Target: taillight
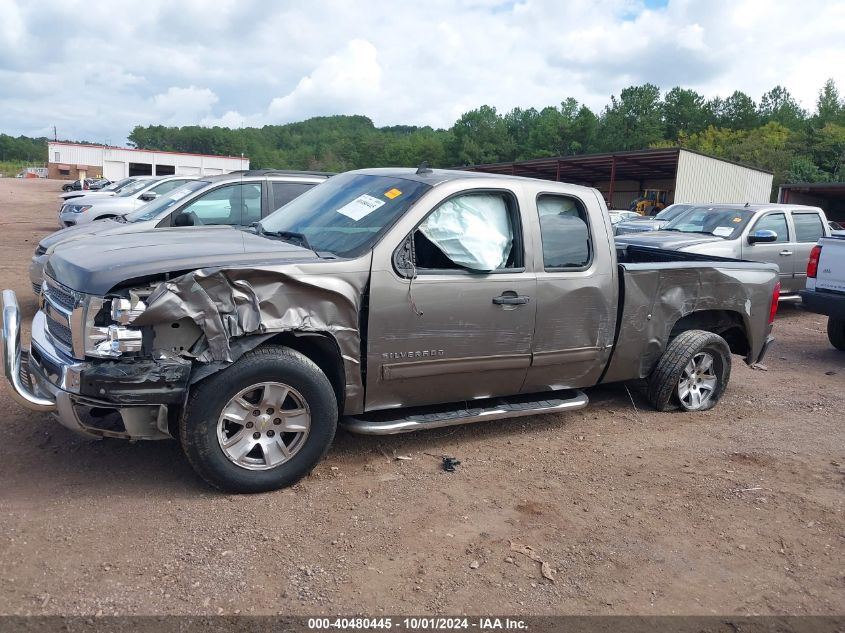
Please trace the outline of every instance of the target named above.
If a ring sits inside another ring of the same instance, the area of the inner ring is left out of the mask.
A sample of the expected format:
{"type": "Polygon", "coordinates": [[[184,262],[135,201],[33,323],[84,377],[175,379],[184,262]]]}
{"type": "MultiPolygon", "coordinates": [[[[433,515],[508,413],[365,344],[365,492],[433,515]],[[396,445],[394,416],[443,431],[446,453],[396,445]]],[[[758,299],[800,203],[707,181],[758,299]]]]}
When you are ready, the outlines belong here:
{"type": "Polygon", "coordinates": [[[768,323],[773,325],[775,318],[778,308],[779,298],[781,285],[780,282],[777,282],[774,288],[772,296],[772,300],[770,308],[770,313],[768,323]]]}
{"type": "Polygon", "coordinates": [[[822,247],[819,245],[814,245],[810,253],[809,260],[807,266],[807,278],[816,278],[819,260],[822,247]]]}

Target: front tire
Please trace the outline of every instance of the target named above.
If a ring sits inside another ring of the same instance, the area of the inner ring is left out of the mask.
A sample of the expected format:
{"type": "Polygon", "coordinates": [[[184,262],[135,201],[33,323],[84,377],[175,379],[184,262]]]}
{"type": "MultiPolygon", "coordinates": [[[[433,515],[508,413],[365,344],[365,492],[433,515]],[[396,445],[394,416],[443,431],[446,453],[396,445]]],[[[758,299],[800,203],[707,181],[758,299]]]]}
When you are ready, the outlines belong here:
{"type": "Polygon", "coordinates": [[[830,343],[836,348],[841,351],[845,351],[845,319],[838,319],[833,317],[829,317],[827,327],[827,332],[830,343]]]}
{"type": "Polygon", "coordinates": [[[647,388],[647,399],[658,412],[679,409],[686,411],[705,411],[715,406],[722,396],[730,378],[731,358],[729,346],[720,335],[701,330],[690,330],[681,333],[670,342],[648,379],[647,388]]]}
{"type": "Polygon", "coordinates": [[[201,382],[193,391],[179,426],[181,446],[193,468],[210,485],[233,493],[253,493],[271,491],[292,485],[308,474],[325,455],[335,435],[338,417],[337,401],[331,383],[317,365],[299,352],[280,346],[263,346],[247,353],[232,365],[201,382]]]}

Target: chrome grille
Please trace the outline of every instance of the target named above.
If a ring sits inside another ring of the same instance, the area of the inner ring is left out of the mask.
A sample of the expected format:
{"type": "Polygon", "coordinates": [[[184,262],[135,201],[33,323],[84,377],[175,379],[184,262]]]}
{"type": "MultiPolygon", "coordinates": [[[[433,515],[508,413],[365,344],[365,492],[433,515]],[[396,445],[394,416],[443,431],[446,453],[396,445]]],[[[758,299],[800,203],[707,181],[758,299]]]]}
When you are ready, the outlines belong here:
{"type": "Polygon", "coordinates": [[[41,291],[42,285],[38,283],[31,283],[33,292],[37,295],[41,295],[41,291]]]}
{"type": "Polygon", "coordinates": [[[74,292],[68,288],[50,279],[45,281],[43,288],[46,300],[68,312],[72,311],[76,307],[77,301],[74,292]]]}
{"type": "Polygon", "coordinates": [[[69,355],[76,357],[81,350],[74,349],[74,339],[73,328],[79,321],[79,317],[83,308],[81,295],[46,276],[42,284],[43,298],[42,309],[46,317],[46,327],[48,336],[56,346],[69,355]]]}

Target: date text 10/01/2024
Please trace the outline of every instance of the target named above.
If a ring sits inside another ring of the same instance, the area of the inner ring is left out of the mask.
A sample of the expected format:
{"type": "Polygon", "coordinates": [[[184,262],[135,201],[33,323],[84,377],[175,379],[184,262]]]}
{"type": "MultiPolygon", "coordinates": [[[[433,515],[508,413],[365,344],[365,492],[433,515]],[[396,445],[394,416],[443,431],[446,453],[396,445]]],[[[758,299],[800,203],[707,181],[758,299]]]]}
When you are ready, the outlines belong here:
{"type": "Polygon", "coordinates": [[[309,618],[307,623],[308,629],[315,630],[344,629],[350,630],[363,629],[379,629],[388,630],[393,628],[411,630],[468,630],[472,629],[480,631],[511,630],[528,630],[527,622],[519,619],[491,617],[482,617],[471,619],[462,617],[458,618],[430,617],[406,617],[395,619],[387,617],[373,618],[355,617],[353,618],[309,618]]]}

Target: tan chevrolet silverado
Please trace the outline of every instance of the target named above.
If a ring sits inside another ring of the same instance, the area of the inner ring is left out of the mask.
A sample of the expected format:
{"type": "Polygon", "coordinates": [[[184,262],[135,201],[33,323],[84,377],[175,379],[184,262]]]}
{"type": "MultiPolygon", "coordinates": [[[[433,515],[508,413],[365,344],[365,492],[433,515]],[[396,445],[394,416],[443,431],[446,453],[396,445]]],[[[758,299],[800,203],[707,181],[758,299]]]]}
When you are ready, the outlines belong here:
{"type": "Polygon", "coordinates": [[[63,242],[51,253],[28,352],[20,345],[20,317],[14,292],[3,291],[4,365],[14,399],[36,412],[53,412],[62,424],[88,436],[139,439],[177,438],[196,471],[213,486],[237,492],[265,491],[290,485],[308,473],[326,453],[339,423],[357,433],[386,434],[575,409],[588,405],[583,389],[602,383],[645,379],[647,399],[659,410],[703,411],[716,405],[729,383],[732,354],[754,364],[769,347],[779,289],[776,266],[635,246],[616,248],[603,197],[594,189],[534,179],[423,169],[370,169],[341,174],[312,189],[251,228],[176,228],[63,242]]]}

